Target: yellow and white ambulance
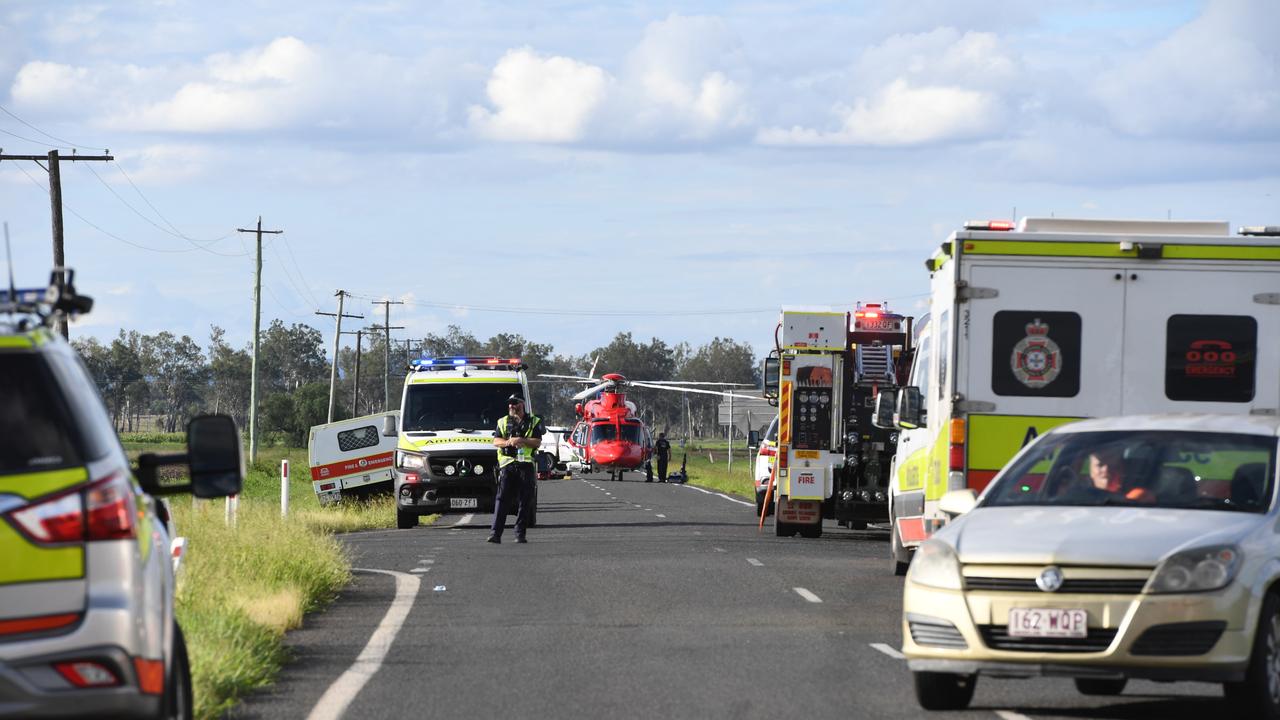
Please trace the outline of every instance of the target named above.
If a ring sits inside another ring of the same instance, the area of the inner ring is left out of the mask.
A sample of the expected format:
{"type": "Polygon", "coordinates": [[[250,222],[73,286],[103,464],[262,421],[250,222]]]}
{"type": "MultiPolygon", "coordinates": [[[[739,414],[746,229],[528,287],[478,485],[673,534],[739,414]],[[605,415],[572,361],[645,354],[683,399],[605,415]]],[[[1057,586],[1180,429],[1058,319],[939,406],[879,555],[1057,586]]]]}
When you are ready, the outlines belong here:
{"type": "Polygon", "coordinates": [[[1241,228],[1233,235],[1227,222],[1210,222],[1026,218],[1018,222],[974,222],[953,233],[926,262],[932,280],[928,324],[922,323],[910,380],[895,398],[883,394],[876,417],[892,417],[900,432],[890,488],[891,552],[895,573],[905,573],[911,550],[949,519],[937,503],[948,490],[970,488],[980,493],[1005,463],[1037,435],[1078,418],[1161,412],[1239,413],[1268,416],[1280,414],[1280,226],[1241,228]]]}

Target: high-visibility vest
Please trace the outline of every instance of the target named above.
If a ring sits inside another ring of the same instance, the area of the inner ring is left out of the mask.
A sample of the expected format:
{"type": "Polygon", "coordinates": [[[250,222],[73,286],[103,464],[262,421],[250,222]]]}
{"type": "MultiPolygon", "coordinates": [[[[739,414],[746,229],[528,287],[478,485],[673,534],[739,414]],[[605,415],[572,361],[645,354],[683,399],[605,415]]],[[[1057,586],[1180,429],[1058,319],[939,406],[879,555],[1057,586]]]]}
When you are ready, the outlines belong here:
{"type": "MultiPolygon", "coordinates": [[[[499,451],[498,458],[498,466],[502,467],[512,462],[524,462],[533,463],[533,448],[525,447],[519,447],[514,457],[499,451]]],[[[541,421],[538,416],[530,414],[526,419],[526,428],[523,437],[533,437],[533,432],[541,421]]],[[[498,422],[498,431],[504,437],[509,437],[507,430],[509,415],[504,415],[498,422]]]]}

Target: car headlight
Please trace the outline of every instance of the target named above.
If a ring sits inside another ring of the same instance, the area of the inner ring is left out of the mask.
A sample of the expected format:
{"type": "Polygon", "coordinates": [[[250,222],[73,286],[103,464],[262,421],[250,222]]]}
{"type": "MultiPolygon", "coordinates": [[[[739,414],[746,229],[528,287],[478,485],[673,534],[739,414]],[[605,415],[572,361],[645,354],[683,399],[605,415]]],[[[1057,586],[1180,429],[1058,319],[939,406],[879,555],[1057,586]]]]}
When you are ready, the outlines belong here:
{"type": "Polygon", "coordinates": [[[473,474],[477,475],[481,475],[485,472],[485,468],[482,464],[477,464],[473,466],[473,474]]]}
{"type": "Polygon", "coordinates": [[[404,470],[423,470],[426,466],[426,459],[424,455],[402,451],[397,451],[397,468],[404,470]]]}
{"type": "Polygon", "coordinates": [[[444,473],[449,476],[454,475],[457,471],[454,465],[446,465],[443,469],[444,473]]]}
{"type": "Polygon", "coordinates": [[[908,580],[917,584],[943,589],[958,590],[962,589],[962,582],[959,562],[954,550],[944,542],[933,540],[922,543],[912,557],[908,574],[908,580]]]}
{"type": "Polygon", "coordinates": [[[1147,584],[1145,593],[1178,593],[1211,591],[1224,587],[1233,580],[1241,565],[1241,554],[1239,549],[1232,545],[1219,545],[1182,551],[1165,558],[1160,564],[1147,584]]]}

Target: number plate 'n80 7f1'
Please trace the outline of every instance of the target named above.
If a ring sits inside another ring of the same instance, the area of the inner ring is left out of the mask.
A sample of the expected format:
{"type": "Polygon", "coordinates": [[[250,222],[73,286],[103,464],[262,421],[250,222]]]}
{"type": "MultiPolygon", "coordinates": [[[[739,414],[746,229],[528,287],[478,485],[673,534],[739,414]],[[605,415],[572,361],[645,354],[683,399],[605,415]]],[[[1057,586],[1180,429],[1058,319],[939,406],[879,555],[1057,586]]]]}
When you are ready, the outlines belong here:
{"type": "Polygon", "coordinates": [[[476,498],[450,498],[450,508],[455,509],[473,509],[478,507],[478,502],[476,498]]]}
{"type": "Polygon", "coordinates": [[[1008,626],[1008,634],[1012,637],[1045,638],[1087,638],[1087,611],[1079,609],[1011,608],[1009,613],[1008,626]]]}

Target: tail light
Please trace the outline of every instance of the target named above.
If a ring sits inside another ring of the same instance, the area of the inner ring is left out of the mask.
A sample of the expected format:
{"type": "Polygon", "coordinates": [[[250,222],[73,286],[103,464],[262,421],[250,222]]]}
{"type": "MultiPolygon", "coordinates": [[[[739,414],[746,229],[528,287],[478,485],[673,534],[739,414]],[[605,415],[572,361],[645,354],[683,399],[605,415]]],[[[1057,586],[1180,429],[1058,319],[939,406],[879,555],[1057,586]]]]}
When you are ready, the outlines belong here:
{"type": "Polygon", "coordinates": [[[137,510],[130,481],[124,473],[118,472],[92,483],[82,491],[78,489],[12,511],[7,515],[29,539],[38,544],[59,544],[80,542],[86,540],[109,540],[134,538],[137,518],[137,510]]]}
{"type": "Polygon", "coordinates": [[[963,473],[965,466],[965,437],[966,433],[965,420],[961,418],[952,418],[949,424],[949,471],[963,473]]]}
{"type": "Polygon", "coordinates": [[[768,446],[763,446],[761,449],[759,454],[764,457],[774,457],[778,454],[775,448],[768,446]]]}
{"type": "Polygon", "coordinates": [[[98,662],[85,660],[53,663],[53,668],[65,679],[77,688],[107,687],[119,685],[121,681],[108,666],[98,662]]]}

